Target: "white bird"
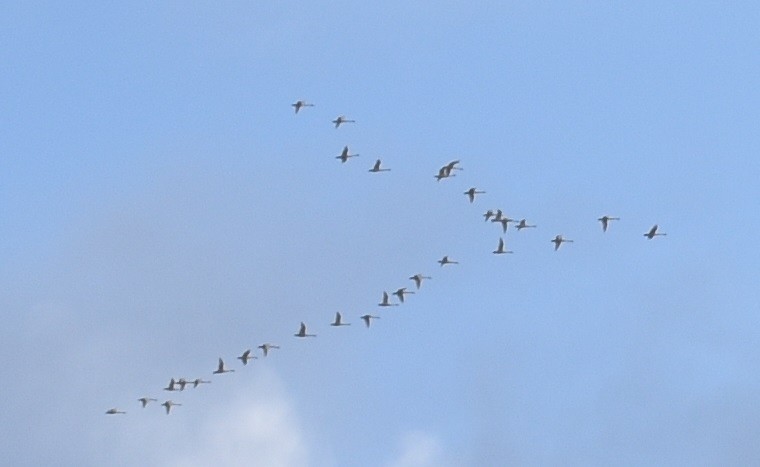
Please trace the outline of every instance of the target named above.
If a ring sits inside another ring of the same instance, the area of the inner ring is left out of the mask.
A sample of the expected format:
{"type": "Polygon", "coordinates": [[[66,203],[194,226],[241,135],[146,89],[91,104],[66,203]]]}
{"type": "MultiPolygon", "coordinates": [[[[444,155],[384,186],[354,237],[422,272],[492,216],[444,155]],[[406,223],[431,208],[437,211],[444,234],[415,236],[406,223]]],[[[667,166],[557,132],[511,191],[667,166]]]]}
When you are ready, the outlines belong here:
{"type": "Polygon", "coordinates": [[[149,402],[153,401],[157,401],[157,399],[153,398],[145,397],[143,397],[138,399],[142,406],[142,408],[145,408],[149,402]]]}
{"type": "Polygon", "coordinates": [[[503,238],[500,238],[498,246],[496,250],[491,253],[496,254],[514,253],[512,252],[514,251],[506,250],[504,248],[504,242],[503,238]]]}
{"type": "Polygon", "coordinates": [[[361,319],[364,320],[366,327],[369,328],[371,323],[371,319],[380,319],[380,317],[379,316],[375,316],[368,314],[361,316],[361,319]]]}
{"type": "Polygon", "coordinates": [[[189,384],[187,380],[185,378],[180,378],[177,382],[177,386],[178,384],[180,388],[179,390],[183,392],[187,384],[189,384]]]}
{"type": "Polygon", "coordinates": [[[618,217],[611,217],[606,215],[599,218],[598,219],[601,223],[602,224],[603,232],[606,232],[610,221],[615,220],[620,220],[620,218],[618,217]]]}
{"type": "Polygon", "coordinates": [[[515,227],[518,231],[524,228],[534,228],[537,226],[535,225],[528,225],[526,219],[521,219],[517,225],[515,227]]]}
{"type": "Polygon", "coordinates": [[[200,384],[209,384],[212,382],[210,381],[203,380],[199,378],[196,378],[196,379],[192,381],[193,387],[193,388],[197,388],[200,384]]]}
{"type": "Polygon", "coordinates": [[[454,261],[450,260],[448,256],[444,256],[442,259],[437,261],[441,266],[442,267],[447,264],[460,264],[456,261],[454,261]]]}
{"type": "Polygon", "coordinates": [[[179,390],[175,387],[176,383],[176,382],[174,378],[171,378],[170,382],[166,388],[163,388],[164,390],[169,391],[175,391],[179,390]]]}
{"type": "Polygon", "coordinates": [[[316,337],[316,334],[307,334],[306,327],[305,323],[301,322],[299,332],[293,335],[300,338],[307,337],[316,337]]]}
{"type": "Polygon", "coordinates": [[[661,233],[657,232],[658,228],[658,224],[656,224],[646,233],[642,235],[646,236],[646,237],[651,240],[652,239],[656,236],[664,236],[668,235],[665,233],[661,233]]]}
{"type": "Polygon", "coordinates": [[[168,416],[170,412],[172,407],[177,406],[181,406],[183,405],[179,403],[175,403],[169,399],[162,404],[161,405],[165,407],[166,413],[168,416]]]}
{"type": "Polygon", "coordinates": [[[384,306],[382,307],[393,306],[398,306],[398,304],[394,304],[389,302],[389,297],[388,293],[384,290],[383,295],[382,302],[377,305],[380,306],[384,306]]]}
{"type": "Polygon", "coordinates": [[[261,349],[262,349],[264,357],[267,357],[270,350],[273,349],[277,349],[281,348],[277,345],[272,344],[268,343],[265,343],[257,347],[261,349]]]}
{"type": "Polygon", "coordinates": [[[369,168],[369,172],[376,172],[389,171],[392,169],[386,168],[381,168],[381,160],[377,159],[374,165],[370,170],[369,168]]]}
{"type": "Polygon", "coordinates": [[[468,196],[470,203],[474,203],[475,195],[478,194],[484,194],[487,192],[483,191],[479,191],[474,187],[473,187],[463,193],[468,196]]]}
{"type": "Polygon", "coordinates": [[[562,243],[571,242],[573,242],[573,240],[563,239],[562,235],[558,235],[552,240],[551,240],[555,245],[555,246],[554,250],[557,251],[562,243]]]}
{"type": "Polygon", "coordinates": [[[236,358],[242,361],[244,365],[247,365],[248,361],[253,359],[257,359],[257,357],[253,355],[251,355],[251,349],[248,349],[240,356],[236,358]]]}
{"type": "Polygon", "coordinates": [[[298,100],[298,101],[290,105],[295,108],[295,112],[296,114],[304,107],[314,107],[314,104],[308,103],[307,102],[302,100],[298,100]]]}
{"type": "Polygon", "coordinates": [[[393,295],[396,295],[401,303],[404,303],[404,296],[407,294],[414,294],[415,292],[406,290],[406,287],[402,287],[393,292],[393,295]]]}
{"type": "Polygon", "coordinates": [[[409,277],[409,279],[414,281],[417,289],[420,289],[423,279],[432,279],[432,277],[421,275],[423,274],[416,274],[413,276],[409,277]]]}
{"type": "Polygon", "coordinates": [[[346,326],[350,325],[350,323],[346,323],[342,321],[342,316],[340,312],[336,312],[335,319],[333,323],[331,323],[331,326],[336,326],[334,327],[342,326],[346,326]]]}
{"type": "Polygon", "coordinates": [[[346,123],[355,123],[355,120],[350,120],[345,118],[347,117],[341,115],[331,122],[335,124],[335,128],[337,129],[341,124],[346,123]]]}
{"type": "Polygon", "coordinates": [[[224,363],[222,358],[218,358],[218,364],[217,369],[212,373],[215,374],[221,374],[229,372],[233,372],[236,370],[232,369],[229,369],[225,368],[224,363]]]}
{"type": "Polygon", "coordinates": [[[111,408],[104,413],[109,415],[120,414],[126,414],[126,412],[124,411],[119,410],[116,408],[111,408]]]}
{"type": "Polygon", "coordinates": [[[349,150],[348,146],[344,146],[344,147],[340,155],[335,157],[338,159],[343,163],[347,162],[348,159],[352,157],[357,157],[360,155],[358,154],[349,154],[349,150]]]}

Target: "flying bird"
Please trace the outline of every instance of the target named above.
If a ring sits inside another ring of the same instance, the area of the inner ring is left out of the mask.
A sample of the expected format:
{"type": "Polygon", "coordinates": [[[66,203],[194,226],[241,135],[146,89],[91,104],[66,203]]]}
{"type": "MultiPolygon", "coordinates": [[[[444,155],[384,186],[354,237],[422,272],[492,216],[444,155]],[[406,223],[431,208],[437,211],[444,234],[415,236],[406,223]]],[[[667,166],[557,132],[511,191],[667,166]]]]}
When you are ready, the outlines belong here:
{"type": "Polygon", "coordinates": [[[404,303],[404,296],[407,294],[414,294],[415,292],[406,290],[406,287],[402,287],[393,292],[393,295],[396,295],[401,303],[404,303]]]}
{"type": "Polygon", "coordinates": [[[307,334],[306,327],[305,323],[301,322],[299,332],[293,335],[300,338],[307,337],[316,337],[316,334],[307,334]]]}
{"type": "Polygon", "coordinates": [[[475,195],[478,194],[484,194],[487,192],[483,191],[479,191],[474,187],[473,187],[463,193],[468,196],[470,203],[474,203],[475,195]]]}
{"type": "Polygon", "coordinates": [[[382,302],[377,305],[380,306],[384,306],[382,307],[393,306],[398,306],[398,304],[392,303],[389,302],[389,297],[388,293],[384,291],[383,294],[382,302]]]}
{"type": "Polygon", "coordinates": [[[500,238],[499,243],[497,249],[492,252],[494,254],[498,254],[513,253],[513,251],[507,250],[504,249],[504,242],[503,238],[500,238]]]}
{"type": "Polygon", "coordinates": [[[178,384],[180,388],[179,390],[183,392],[187,384],[189,384],[187,380],[185,378],[180,378],[177,382],[177,386],[178,384]]]}
{"type": "Polygon", "coordinates": [[[380,319],[380,317],[379,316],[375,316],[368,314],[366,314],[360,317],[362,318],[360,319],[364,320],[365,324],[366,327],[369,328],[371,323],[371,320],[374,319],[380,319]]]}
{"type": "Polygon", "coordinates": [[[104,413],[109,415],[122,414],[126,414],[126,412],[124,411],[122,411],[116,408],[111,408],[104,413]]]}
{"type": "Polygon", "coordinates": [[[494,211],[489,209],[483,215],[485,222],[487,222],[491,219],[490,218],[494,216],[494,211]]]}
{"type": "Polygon", "coordinates": [[[665,236],[668,234],[658,232],[658,225],[656,224],[646,233],[642,235],[646,236],[646,237],[651,240],[652,239],[656,236],[665,236]]]}
{"type": "Polygon", "coordinates": [[[229,372],[233,372],[236,370],[232,369],[229,369],[225,368],[224,363],[222,358],[218,358],[218,364],[217,369],[212,373],[215,374],[221,374],[229,372]]]}
{"type": "Polygon", "coordinates": [[[166,413],[168,415],[169,415],[172,407],[176,406],[180,406],[183,404],[177,403],[172,402],[174,401],[168,400],[161,404],[161,405],[165,407],[166,413]]]}
{"type": "Polygon", "coordinates": [[[448,256],[444,256],[442,259],[437,261],[441,266],[442,267],[447,264],[460,264],[456,261],[454,261],[450,260],[448,256]]]}
{"type": "Polygon", "coordinates": [[[171,378],[171,379],[167,387],[162,389],[169,391],[175,391],[179,390],[174,386],[176,386],[176,382],[174,378],[171,378]]]}
{"type": "Polygon", "coordinates": [[[196,378],[196,379],[192,381],[193,387],[193,388],[197,388],[200,384],[209,384],[212,382],[210,381],[203,380],[199,378],[196,378]]]}
{"type": "Polygon", "coordinates": [[[603,232],[606,232],[608,228],[610,221],[615,220],[620,220],[620,218],[618,217],[611,217],[606,215],[599,218],[598,217],[598,221],[600,221],[602,225],[603,232]]]}
{"type": "Polygon", "coordinates": [[[240,356],[236,358],[242,361],[244,365],[247,365],[248,361],[254,359],[258,358],[257,357],[253,355],[251,355],[251,349],[248,349],[240,356]]]}
{"type": "Polygon", "coordinates": [[[360,155],[358,154],[349,154],[349,150],[348,146],[344,146],[344,147],[340,155],[335,157],[338,159],[343,163],[347,162],[348,159],[352,157],[357,157],[360,155]]]}
{"type": "Polygon", "coordinates": [[[314,107],[314,104],[308,103],[307,102],[302,100],[298,100],[298,101],[290,105],[295,108],[295,114],[296,114],[304,107],[314,107]]]}
{"type": "Polygon", "coordinates": [[[341,115],[331,122],[335,124],[335,128],[338,129],[341,124],[346,123],[355,123],[355,120],[350,120],[345,118],[347,117],[341,115]]]}
{"type": "Polygon", "coordinates": [[[554,250],[557,251],[562,243],[571,242],[573,242],[573,240],[563,239],[562,235],[558,235],[552,240],[551,240],[555,245],[554,250]]]}
{"type": "Polygon", "coordinates": [[[526,219],[521,219],[517,225],[515,227],[518,231],[524,228],[534,228],[537,226],[535,225],[528,225],[526,219]]]}
{"type": "Polygon", "coordinates": [[[370,170],[369,168],[369,172],[376,172],[389,171],[392,169],[386,168],[381,168],[381,160],[377,159],[374,165],[370,170]]]}
{"type": "Polygon", "coordinates": [[[145,408],[148,404],[148,403],[152,401],[156,401],[158,400],[154,398],[144,397],[143,397],[138,399],[142,406],[142,408],[145,408]]]}
{"type": "Polygon", "coordinates": [[[267,357],[270,350],[273,349],[277,349],[281,348],[277,345],[272,344],[268,343],[265,343],[257,347],[261,349],[262,349],[264,357],[267,357]]]}
{"type": "Polygon", "coordinates": [[[337,327],[340,326],[346,326],[350,325],[350,323],[346,323],[342,321],[342,316],[340,312],[336,312],[335,318],[334,322],[329,325],[337,327]]]}
{"type": "Polygon", "coordinates": [[[456,175],[451,172],[454,170],[464,170],[461,168],[455,166],[461,161],[455,160],[440,168],[438,173],[435,177],[439,182],[442,178],[446,178],[451,177],[456,175]]]}
{"type": "Polygon", "coordinates": [[[423,274],[416,274],[413,276],[409,277],[409,279],[414,281],[417,289],[420,289],[423,279],[432,279],[432,277],[421,275],[423,274]]]}
{"type": "Polygon", "coordinates": [[[506,233],[508,226],[509,222],[516,222],[516,220],[502,215],[498,220],[495,219],[491,221],[493,222],[497,222],[501,223],[503,233],[506,233]]]}

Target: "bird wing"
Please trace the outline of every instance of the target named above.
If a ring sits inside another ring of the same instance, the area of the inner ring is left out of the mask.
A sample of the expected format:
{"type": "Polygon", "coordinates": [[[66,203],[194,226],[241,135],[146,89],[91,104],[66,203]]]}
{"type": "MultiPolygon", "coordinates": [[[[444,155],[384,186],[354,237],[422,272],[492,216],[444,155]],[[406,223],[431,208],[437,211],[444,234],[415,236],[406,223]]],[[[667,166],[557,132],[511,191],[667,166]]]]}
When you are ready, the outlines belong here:
{"type": "Polygon", "coordinates": [[[305,323],[301,322],[300,327],[299,334],[305,334],[306,332],[306,327],[305,323]]]}

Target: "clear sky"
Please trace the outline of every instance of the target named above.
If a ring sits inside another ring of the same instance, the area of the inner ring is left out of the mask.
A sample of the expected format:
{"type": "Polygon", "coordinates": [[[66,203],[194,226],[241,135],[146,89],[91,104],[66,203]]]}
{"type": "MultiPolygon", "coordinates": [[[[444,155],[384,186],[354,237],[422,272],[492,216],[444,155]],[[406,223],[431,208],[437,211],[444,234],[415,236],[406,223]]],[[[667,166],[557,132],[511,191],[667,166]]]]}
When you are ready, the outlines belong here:
{"type": "Polygon", "coordinates": [[[760,74],[760,9],[756,2],[314,2],[6,2],[0,9],[0,294],[3,409],[0,413],[0,447],[5,465],[250,466],[750,465],[760,463],[760,293],[758,289],[760,74]],[[480,216],[494,208],[539,226],[503,236],[514,255],[493,255],[501,230],[480,216]],[[378,308],[382,292],[413,285],[407,278],[416,273],[432,276],[403,306],[378,308]],[[243,367],[235,356],[268,340],[282,348],[243,367]],[[213,383],[173,394],[163,391],[170,377],[205,378],[213,383]],[[458,158],[464,170],[438,184],[433,178],[439,167],[458,158]],[[142,395],[184,404],[167,417],[157,403],[140,409],[142,395]],[[336,158],[345,144],[361,155],[342,165],[336,158]],[[620,217],[605,234],[596,219],[605,214],[620,217]],[[328,326],[337,310],[353,325],[337,329],[328,326]],[[471,205],[462,193],[472,186],[487,191],[471,205]],[[220,356],[236,373],[212,376],[220,356]],[[669,235],[649,240],[642,236],[654,223],[669,235]],[[341,113],[357,121],[335,130],[330,122],[341,113]],[[554,251],[550,241],[557,233],[575,241],[554,251]],[[300,98],[316,104],[295,115],[290,105],[300,98]],[[358,318],[366,312],[382,316],[367,330],[358,318]],[[302,320],[317,338],[293,338],[302,320]],[[377,157],[391,172],[367,173],[377,157]],[[442,268],[435,262],[445,254],[461,263],[442,268]],[[127,411],[124,416],[105,416],[111,406],[127,411]]]}

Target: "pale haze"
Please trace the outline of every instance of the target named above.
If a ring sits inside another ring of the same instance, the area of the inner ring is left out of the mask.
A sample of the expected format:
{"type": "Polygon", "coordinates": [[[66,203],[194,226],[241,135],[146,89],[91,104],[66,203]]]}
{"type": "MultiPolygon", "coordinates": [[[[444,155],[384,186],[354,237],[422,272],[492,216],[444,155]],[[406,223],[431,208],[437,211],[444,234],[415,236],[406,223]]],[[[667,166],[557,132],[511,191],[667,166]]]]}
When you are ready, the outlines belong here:
{"type": "Polygon", "coordinates": [[[388,2],[178,2],[11,2],[0,8],[0,292],[3,409],[0,413],[0,448],[5,466],[366,466],[370,467],[744,465],[760,465],[760,298],[759,285],[760,119],[760,8],[755,2],[388,2]],[[489,208],[538,226],[520,231],[482,220],[489,208]],[[172,377],[213,381],[181,392],[162,391],[172,377]],[[379,307],[383,294],[404,287],[413,292],[399,306],[379,307]],[[435,181],[440,167],[460,159],[453,177],[435,181]],[[244,366],[236,357],[250,347],[259,357],[244,366]],[[220,356],[234,373],[213,375],[220,356]],[[265,342],[281,345],[264,358],[257,346],[265,342]],[[315,338],[294,338],[303,320],[315,338]],[[168,416],[159,404],[168,399],[180,404],[168,416]],[[500,237],[514,254],[494,255],[500,237]],[[603,233],[598,217],[619,217],[603,233]],[[430,275],[418,291],[408,277],[430,275]],[[654,223],[668,236],[644,237],[654,223]],[[350,326],[330,327],[337,311],[350,326]],[[573,240],[554,251],[555,235],[573,240]],[[144,396],[159,399],[142,409],[137,399],[144,396]],[[358,157],[336,160],[345,146],[358,157]],[[378,158],[389,171],[369,172],[378,158]],[[298,99],[315,105],[293,112],[298,99]],[[469,203],[466,190],[485,191],[469,203]],[[339,114],[356,122],[332,125],[339,114]],[[359,317],[377,315],[368,329],[359,317]],[[439,266],[444,254],[459,263],[439,266]],[[105,415],[114,406],[126,415],[105,415]]]}

